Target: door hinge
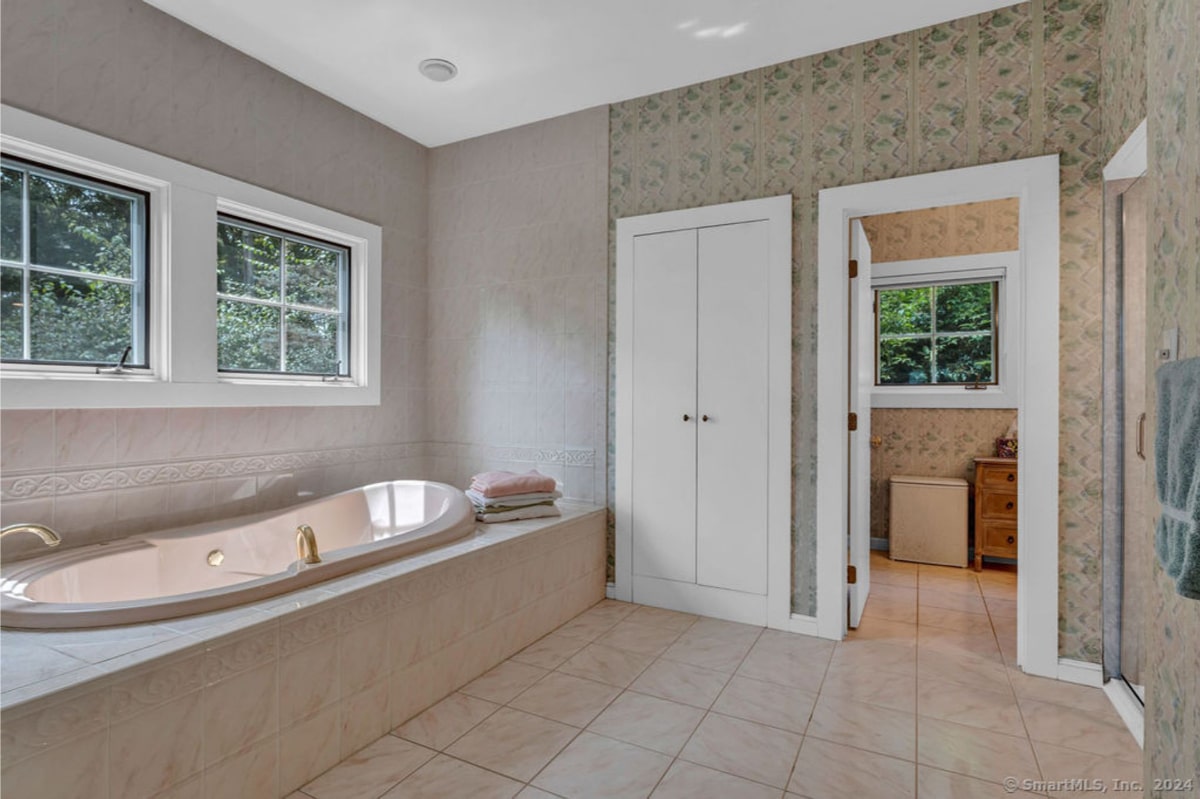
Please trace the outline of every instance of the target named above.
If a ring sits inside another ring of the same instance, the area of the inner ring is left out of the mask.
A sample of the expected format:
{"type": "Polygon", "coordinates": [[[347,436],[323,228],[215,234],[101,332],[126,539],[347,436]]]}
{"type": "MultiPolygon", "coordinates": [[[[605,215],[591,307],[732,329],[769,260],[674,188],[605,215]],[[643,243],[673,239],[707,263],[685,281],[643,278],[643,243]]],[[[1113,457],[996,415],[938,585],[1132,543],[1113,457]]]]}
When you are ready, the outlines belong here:
{"type": "Polygon", "coordinates": [[[857,278],[858,274],[858,261],[855,259],[850,259],[848,263],[849,277],[851,279],[857,278]]]}
{"type": "Polygon", "coordinates": [[[848,415],[848,430],[852,431],[856,431],[858,428],[858,417],[857,413],[851,412],[848,415]]]}
{"type": "Polygon", "coordinates": [[[848,565],[848,569],[847,584],[856,584],[856,567],[853,565],[848,565]]]}

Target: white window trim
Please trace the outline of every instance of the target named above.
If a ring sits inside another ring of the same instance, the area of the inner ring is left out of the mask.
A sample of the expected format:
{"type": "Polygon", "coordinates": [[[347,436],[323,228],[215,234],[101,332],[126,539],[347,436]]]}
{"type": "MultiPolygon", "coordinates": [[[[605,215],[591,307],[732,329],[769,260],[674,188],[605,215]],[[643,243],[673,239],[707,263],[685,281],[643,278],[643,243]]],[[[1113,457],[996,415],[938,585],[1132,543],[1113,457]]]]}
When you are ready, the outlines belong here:
{"type": "Polygon", "coordinates": [[[96,374],[95,368],[12,364],[0,366],[0,404],[4,408],[55,408],[376,405],[380,402],[381,368],[380,350],[382,266],[382,232],[380,226],[1,104],[0,148],[8,154],[148,192],[150,239],[147,268],[150,284],[150,370],[96,374]],[[216,339],[216,231],[218,211],[346,246],[350,251],[351,288],[350,329],[350,378],[330,382],[312,377],[218,373],[216,339]]]}
{"type": "Polygon", "coordinates": [[[999,320],[997,340],[999,383],[977,389],[967,389],[962,386],[939,386],[935,384],[915,386],[875,386],[871,393],[872,408],[1015,408],[1020,388],[1020,367],[1014,342],[1021,323],[1020,282],[1020,251],[1011,251],[871,264],[871,290],[891,287],[941,285],[967,282],[998,281],[997,313],[999,320]]]}

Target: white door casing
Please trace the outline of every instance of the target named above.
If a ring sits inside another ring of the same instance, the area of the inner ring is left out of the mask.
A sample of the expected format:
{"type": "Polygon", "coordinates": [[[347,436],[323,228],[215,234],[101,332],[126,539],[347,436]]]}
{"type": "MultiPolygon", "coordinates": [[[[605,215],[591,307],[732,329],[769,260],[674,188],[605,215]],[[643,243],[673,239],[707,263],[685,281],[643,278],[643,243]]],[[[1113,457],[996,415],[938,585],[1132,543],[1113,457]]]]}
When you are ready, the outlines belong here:
{"type": "Polygon", "coordinates": [[[874,314],[871,284],[871,248],[861,222],[855,219],[850,222],[850,238],[851,258],[857,262],[857,276],[853,279],[856,290],[851,292],[849,305],[850,325],[849,411],[857,416],[857,430],[848,432],[850,480],[849,505],[849,558],[857,579],[849,585],[848,627],[858,628],[870,589],[870,481],[871,393],[875,383],[875,362],[874,337],[866,334],[873,326],[874,314]]]}
{"type": "Polygon", "coordinates": [[[849,488],[844,431],[849,382],[846,378],[849,281],[845,280],[849,220],[863,216],[1011,197],[1019,198],[1020,292],[1022,318],[1018,322],[1018,362],[1021,373],[1018,406],[1022,466],[1018,478],[1018,523],[1022,532],[1018,590],[1017,663],[1028,673],[1055,678],[1066,673],[1058,658],[1058,605],[1059,359],[1059,156],[1049,155],[822,190],[819,194],[818,247],[818,337],[817,370],[821,378],[817,391],[817,633],[826,638],[841,639],[846,627],[846,531],[849,488]]]}

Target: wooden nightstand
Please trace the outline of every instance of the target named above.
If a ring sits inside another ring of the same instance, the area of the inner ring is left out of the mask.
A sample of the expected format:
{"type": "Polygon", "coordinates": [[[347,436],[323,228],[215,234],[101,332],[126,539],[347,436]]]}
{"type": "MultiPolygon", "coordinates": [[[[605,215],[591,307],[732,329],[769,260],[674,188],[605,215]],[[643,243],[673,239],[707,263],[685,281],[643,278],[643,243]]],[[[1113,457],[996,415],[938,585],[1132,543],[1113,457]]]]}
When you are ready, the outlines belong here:
{"type": "Polygon", "coordinates": [[[982,570],[982,559],[985,555],[1016,559],[1018,550],[1017,501],[1018,464],[1016,459],[987,457],[974,459],[976,468],[975,479],[975,540],[974,567],[976,571],[982,570]]]}

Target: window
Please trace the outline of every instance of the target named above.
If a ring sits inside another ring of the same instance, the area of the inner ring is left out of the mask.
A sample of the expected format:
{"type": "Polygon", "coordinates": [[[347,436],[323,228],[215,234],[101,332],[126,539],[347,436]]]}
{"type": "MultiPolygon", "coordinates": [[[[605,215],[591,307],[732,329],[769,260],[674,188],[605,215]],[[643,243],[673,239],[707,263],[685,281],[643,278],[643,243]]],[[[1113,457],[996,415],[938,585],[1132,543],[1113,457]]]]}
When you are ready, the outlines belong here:
{"type": "Polygon", "coordinates": [[[4,361],[34,364],[148,366],[147,218],[149,201],[145,193],[7,156],[0,163],[0,354],[4,361]]]}
{"type": "Polygon", "coordinates": [[[349,376],[349,249],[227,216],[220,216],[217,227],[217,318],[218,370],[225,372],[249,372],[303,375],[349,376]]]}
{"type": "Polygon", "coordinates": [[[996,333],[998,282],[989,281],[946,285],[889,288],[876,290],[877,344],[877,385],[973,385],[997,383],[996,333]]]}
{"type": "Polygon", "coordinates": [[[3,163],[0,229],[0,400],[3,408],[98,408],[354,406],[378,405],[381,394],[382,229],[377,225],[1,104],[4,125],[0,135],[3,163]]]}

